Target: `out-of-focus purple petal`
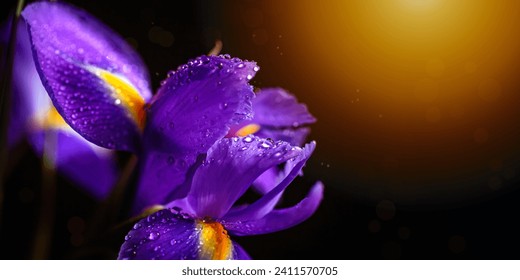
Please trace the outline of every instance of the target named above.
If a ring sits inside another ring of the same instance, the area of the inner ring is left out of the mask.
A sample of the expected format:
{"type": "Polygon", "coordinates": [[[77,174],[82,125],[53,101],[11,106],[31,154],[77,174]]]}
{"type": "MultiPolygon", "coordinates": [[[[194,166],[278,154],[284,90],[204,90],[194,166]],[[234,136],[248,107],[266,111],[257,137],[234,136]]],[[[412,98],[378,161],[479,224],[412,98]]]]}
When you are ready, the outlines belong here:
{"type": "Polygon", "coordinates": [[[204,221],[196,220],[173,209],[163,209],[143,219],[134,225],[132,230],[128,233],[122,246],[119,253],[119,259],[219,259],[248,258],[247,254],[237,244],[233,244],[222,225],[213,222],[205,223],[204,221]]]}
{"type": "Polygon", "coordinates": [[[321,182],[317,182],[306,197],[296,205],[292,207],[272,211],[261,219],[255,220],[236,222],[225,222],[223,223],[232,235],[242,236],[247,235],[265,234],[280,231],[294,226],[308,219],[317,209],[323,197],[323,186],[321,182]]]}
{"type": "Polygon", "coordinates": [[[195,171],[190,192],[188,196],[188,200],[198,216],[205,217],[221,218],[231,207],[240,196],[247,190],[254,180],[268,169],[301,155],[303,149],[295,148],[284,142],[268,140],[252,136],[242,137],[225,138],[218,141],[208,152],[205,162],[195,171]]]}
{"type": "Polygon", "coordinates": [[[117,179],[117,169],[110,150],[103,149],[87,141],[69,127],[64,129],[50,129],[34,131],[31,135],[30,142],[38,155],[42,156],[45,162],[47,156],[54,157],[55,166],[58,171],[76,184],[81,189],[98,200],[105,199],[109,194],[117,179]],[[54,151],[44,151],[44,147],[54,148],[54,151]]]}
{"type": "Polygon", "coordinates": [[[255,114],[254,121],[259,124],[274,127],[296,127],[307,124],[314,123],[316,120],[308,111],[306,106],[302,103],[298,103],[297,99],[292,95],[286,91],[280,88],[266,88],[259,91],[253,102],[253,107],[255,114]]]}
{"type": "Polygon", "coordinates": [[[28,5],[21,14],[27,22],[37,69],[44,85],[56,108],[70,126],[91,142],[107,148],[134,151],[138,150],[140,129],[144,123],[143,105],[151,96],[146,68],[136,52],[118,35],[96,19],[84,11],[64,3],[52,2],[39,2],[28,5]]]}
{"type": "Polygon", "coordinates": [[[287,175],[275,188],[250,205],[239,211],[235,211],[224,216],[223,219],[227,221],[243,221],[260,219],[270,212],[271,212],[279,199],[279,196],[294,179],[294,178],[300,174],[301,170],[311,155],[315,148],[315,142],[306,145],[303,149],[297,148],[300,152],[297,157],[292,159],[287,162],[287,168],[290,168],[290,172],[286,172],[287,175]]]}
{"type": "Polygon", "coordinates": [[[137,197],[149,204],[166,203],[163,199],[184,181],[186,172],[195,162],[198,155],[203,154],[219,139],[225,136],[231,125],[251,117],[251,100],[254,96],[252,88],[248,82],[255,74],[257,68],[255,63],[225,56],[204,56],[191,61],[181,67],[166,79],[151,103],[148,111],[148,122],[145,133],[146,157],[147,162],[142,172],[148,178],[141,180],[138,189],[137,197]]]}

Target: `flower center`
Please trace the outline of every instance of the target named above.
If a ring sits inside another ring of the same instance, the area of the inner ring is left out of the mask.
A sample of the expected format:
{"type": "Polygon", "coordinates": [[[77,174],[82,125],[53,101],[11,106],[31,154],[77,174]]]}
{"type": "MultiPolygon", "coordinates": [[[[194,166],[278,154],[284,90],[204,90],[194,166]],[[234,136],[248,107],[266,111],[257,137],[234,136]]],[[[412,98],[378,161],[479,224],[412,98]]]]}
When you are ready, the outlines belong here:
{"type": "Polygon", "coordinates": [[[231,240],[224,227],[220,223],[212,221],[209,222],[205,221],[197,221],[197,225],[200,229],[200,234],[199,239],[201,247],[200,246],[199,257],[201,259],[222,260],[229,259],[232,257],[232,244],[231,240]]]}

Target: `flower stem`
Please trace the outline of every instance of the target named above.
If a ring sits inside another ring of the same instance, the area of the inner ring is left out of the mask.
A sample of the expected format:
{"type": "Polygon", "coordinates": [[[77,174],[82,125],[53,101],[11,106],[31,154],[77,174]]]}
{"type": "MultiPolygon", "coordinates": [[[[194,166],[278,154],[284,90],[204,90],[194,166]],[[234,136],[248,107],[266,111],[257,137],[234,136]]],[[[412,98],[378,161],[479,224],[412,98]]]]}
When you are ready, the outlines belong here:
{"type": "Polygon", "coordinates": [[[3,206],[5,183],[5,175],[8,153],[8,137],[7,133],[8,131],[11,88],[12,73],[15,51],[16,47],[17,25],[20,15],[24,5],[24,0],[18,0],[17,4],[11,23],[9,38],[9,43],[5,52],[5,56],[2,61],[0,77],[0,83],[1,87],[0,96],[0,230],[1,230],[3,210],[3,206]]]}

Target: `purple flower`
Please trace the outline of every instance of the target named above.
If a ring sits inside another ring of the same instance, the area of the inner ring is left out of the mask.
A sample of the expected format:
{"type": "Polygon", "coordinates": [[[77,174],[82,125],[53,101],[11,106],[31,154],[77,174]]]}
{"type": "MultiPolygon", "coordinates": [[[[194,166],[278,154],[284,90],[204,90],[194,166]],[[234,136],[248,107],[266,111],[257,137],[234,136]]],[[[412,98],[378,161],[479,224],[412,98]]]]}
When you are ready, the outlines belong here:
{"type": "Polygon", "coordinates": [[[193,175],[189,177],[189,192],[185,198],[173,201],[168,205],[169,209],[161,210],[136,223],[126,237],[119,254],[119,259],[249,259],[248,254],[236,243],[231,240],[229,235],[241,236],[271,233],[291,227],[305,220],[313,214],[319,205],[323,194],[323,186],[319,181],[309,192],[306,198],[294,206],[282,209],[275,209],[279,196],[299,173],[316,146],[314,141],[301,148],[282,141],[275,141],[252,136],[221,139],[210,148],[205,159],[196,166],[193,175]],[[256,178],[267,170],[285,162],[288,171],[283,179],[268,192],[250,205],[237,205],[236,201],[246,192],[256,178]]]}
{"type": "Polygon", "coordinates": [[[225,56],[203,56],[190,61],[170,74],[152,99],[148,73],[144,64],[136,52],[117,34],[86,12],[66,4],[53,2],[39,2],[27,6],[22,14],[27,23],[37,70],[54,105],[67,124],[90,142],[109,149],[130,151],[141,155],[141,175],[137,190],[135,212],[156,203],[164,203],[174,189],[185,181],[186,174],[199,155],[204,154],[219,139],[224,137],[231,126],[251,118],[251,99],[255,96],[249,83],[258,69],[255,63],[225,56]]]}
{"type": "MultiPolygon", "coordinates": [[[[311,129],[305,126],[317,121],[308,111],[306,106],[298,102],[295,96],[280,88],[266,88],[259,91],[252,103],[254,116],[252,120],[247,120],[233,126],[228,133],[227,137],[240,136],[246,136],[250,134],[265,138],[285,141],[293,145],[301,146],[304,142],[311,129]]],[[[284,177],[287,170],[283,167],[276,167],[266,170],[253,184],[254,189],[262,194],[266,193],[284,177]]]]}
{"type": "Polygon", "coordinates": [[[17,36],[12,85],[12,102],[8,134],[9,146],[15,146],[24,136],[28,139],[35,152],[46,160],[51,158],[56,169],[93,197],[100,200],[106,198],[117,177],[117,170],[111,151],[97,146],[87,141],[68,126],[54,108],[38,76],[31,53],[31,48],[25,23],[21,21],[17,27],[17,36]]]}

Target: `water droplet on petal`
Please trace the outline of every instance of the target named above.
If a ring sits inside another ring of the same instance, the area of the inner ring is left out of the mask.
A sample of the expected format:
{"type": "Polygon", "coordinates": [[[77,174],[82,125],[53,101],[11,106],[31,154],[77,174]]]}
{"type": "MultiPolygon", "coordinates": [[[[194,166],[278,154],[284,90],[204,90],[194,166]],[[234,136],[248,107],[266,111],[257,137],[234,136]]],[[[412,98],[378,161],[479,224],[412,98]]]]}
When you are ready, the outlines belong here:
{"type": "Polygon", "coordinates": [[[121,100],[119,99],[115,99],[115,103],[116,105],[120,105],[121,104],[121,100]]]}
{"type": "Polygon", "coordinates": [[[126,240],[124,241],[127,241],[133,237],[130,235],[126,235],[124,239],[126,240]]]}
{"type": "Polygon", "coordinates": [[[260,67],[258,66],[256,66],[252,69],[256,72],[259,71],[260,67]]]}
{"type": "Polygon", "coordinates": [[[253,140],[253,138],[248,136],[244,138],[243,137],[243,142],[247,143],[251,143],[253,140]]]}
{"type": "Polygon", "coordinates": [[[152,232],[148,235],[148,239],[151,240],[155,240],[159,238],[160,236],[161,235],[157,232],[152,232]]]}

